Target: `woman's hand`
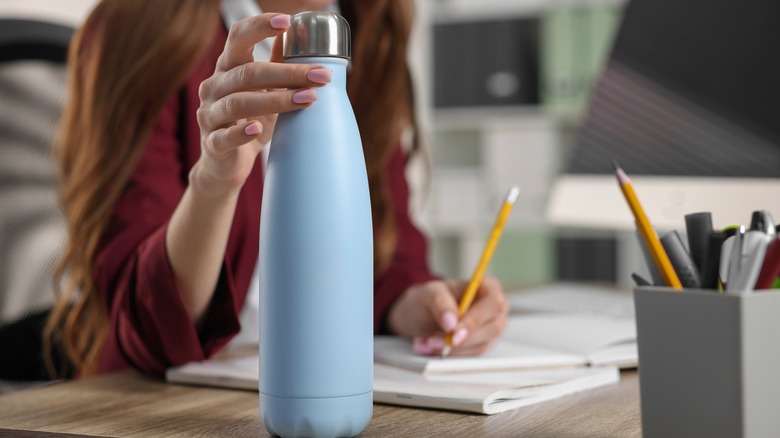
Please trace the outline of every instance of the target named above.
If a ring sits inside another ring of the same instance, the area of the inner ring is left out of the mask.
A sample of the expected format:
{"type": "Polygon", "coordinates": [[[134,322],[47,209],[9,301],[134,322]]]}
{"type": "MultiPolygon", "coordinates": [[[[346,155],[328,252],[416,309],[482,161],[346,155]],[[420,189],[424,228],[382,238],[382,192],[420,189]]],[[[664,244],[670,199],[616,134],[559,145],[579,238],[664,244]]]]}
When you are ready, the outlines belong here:
{"type": "MultiPolygon", "coordinates": [[[[197,113],[201,134],[201,156],[189,173],[189,184],[166,228],[166,250],[183,302],[197,327],[202,323],[217,284],[240,190],[250,173],[264,145],[270,140],[277,114],[306,107],[317,98],[313,88],[329,82],[331,71],[317,66],[263,62],[253,62],[252,52],[255,43],[280,34],[290,26],[290,15],[264,14],[240,21],[230,29],[226,44],[212,76],[200,84],[199,96],[201,103],[197,113]]],[[[277,44],[274,51],[279,55],[281,46],[277,44]]]]}
{"type": "MultiPolygon", "coordinates": [[[[190,184],[197,189],[215,193],[237,193],[250,173],[258,155],[271,138],[277,114],[306,107],[316,100],[316,91],[311,87],[318,87],[330,82],[331,70],[322,67],[300,64],[287,64],[275,62],[253,62],[252,52],[255,44],[267,38],[281,35],[290,25],[290,16],[282,14],[264,14],[239,21],[231,27],[224,50],[219,58],[214,74],[202,83],[199,90],[200,106],[197,112],[197,118],[201,131],[201,156],[190,174],[190,184]]],[[[274,45],[275,60],[280,60],[281,44],[274,45]]]]}
{"type": "Polygon", "coordinates": [[[509,306],[501,285],[496,279],[486,278],[482,283],[470,308],[462,318],[458,319],[458,302],[467,285],[465,281],[432,281],[410,287],[396,302],[391,309],[388,318],[389,329],[396,334],[414,339],[413,348],[418,354],[435,355],[440,353],[443,347],[446,333],[453,332],[453,349],[450,355],[477,355],[487,352],[506,328],[509,306]]]}

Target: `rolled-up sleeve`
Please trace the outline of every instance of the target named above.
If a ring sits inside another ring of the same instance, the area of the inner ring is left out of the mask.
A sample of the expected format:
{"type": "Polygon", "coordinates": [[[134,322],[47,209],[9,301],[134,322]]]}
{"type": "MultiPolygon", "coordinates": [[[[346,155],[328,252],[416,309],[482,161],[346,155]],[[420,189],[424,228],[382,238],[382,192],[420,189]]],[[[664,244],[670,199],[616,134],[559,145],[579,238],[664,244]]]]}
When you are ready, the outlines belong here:
{"type": "Polygon", "coordinates": [[[97,287],[108,308],[109,329],[107,343],[97,371],[108,371],[130,365],[145,372],[159,374],[169,366],[207,358],[227,343],[239,329],[237,305],[234,298],[236,294],[230,269],[224,263],[216,291],[201,329],[197,330],[181,298],[166,251],[165,237],[167,224],[186,188],[188,168],[185,163],[182,140],[178,137],[180,106],[180,97],[176,96],[162,109],[153,132],[134,169],[131,178],[115,209],[96,256],[94,272],[97,287]]]}

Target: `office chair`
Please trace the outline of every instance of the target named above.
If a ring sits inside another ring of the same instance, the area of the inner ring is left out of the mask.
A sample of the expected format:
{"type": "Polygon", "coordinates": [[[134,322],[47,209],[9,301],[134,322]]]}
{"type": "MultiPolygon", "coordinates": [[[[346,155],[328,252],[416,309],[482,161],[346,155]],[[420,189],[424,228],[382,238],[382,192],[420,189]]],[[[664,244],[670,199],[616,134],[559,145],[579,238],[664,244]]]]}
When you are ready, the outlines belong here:
{"type": "Polygon", "coordinates": [[[66,56],[73,29],[63,25],[24,19],[0,18],[0,142],[0,393],[27,386],[30,382],[48,380],[43,366],[41,336],[43,325],[54,300],[52,276],[55,264],[64,245],[67,233],[57,198],[56,166],[53,154],[53,139],[66,94],[66,56]]]}

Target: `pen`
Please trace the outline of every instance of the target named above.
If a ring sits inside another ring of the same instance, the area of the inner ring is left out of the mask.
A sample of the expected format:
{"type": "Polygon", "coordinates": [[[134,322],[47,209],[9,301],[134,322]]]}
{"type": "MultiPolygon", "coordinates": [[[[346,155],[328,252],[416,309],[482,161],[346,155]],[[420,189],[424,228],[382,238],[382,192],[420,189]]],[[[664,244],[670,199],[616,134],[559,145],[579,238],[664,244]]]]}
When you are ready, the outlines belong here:
{"type": "MultiPolygon", "coordinates": [[[[719,263],[719,272],[718,281],[720,290],[724,290],[728,282],[728,277],[730,273],[730,267],[732,260],[736,253],[735,246],[736,245],[741,242],[741,234],[739,232],[727,237],[723,242],[721,249],[721,255],[719,263]]],[[[724,234],[728,235],[725,229],[723,229],[724,234]]],[[[744,225],[740,228],[744,229],[744,225]]],[[[736,229],[739,230],[740,226],[736,229]]]]}
{"type": "Polygon", "coordinates": [[[744,226],[738,225],[729,225],[721,230],[723,237],[720,254],[718,270],[718,282],[717,289],[724,292],[728,279],[730,258],[733,254],[736,236],[740,228],[744,228],[744,226]]]}
{"type": "Polygon", "coordinates": [[[735,236],[734,246],[729,260],[728,273],[728,277],[725,283],[725,292],[731,294],[737,294],[747,292],[753,290],[755,286],[764,262],[765,255],[770,239],[764,231],[756,230],[745,230],[745,226],[741,226],[735,236]]]}
{"type": "Polygon", "coordinates": [[[691,256],[686,249],[677,230],[674,230],[663,235],[660,240],[670,260],[670,261],[684,288],[700,288],[701,285],[699,272],[691,256]]]}
{"type": "Polygon", "coordinates": [[[644,286],[652,286],[652,284],[637,273],[633,272],[631,276],[634,281],[636,285],[641,287],[644,286]]]}
{"type": "Polygon", "coordinates": [[[776,230],[773,218],[770,212],[766,210],[757,210],[752,213],[750,225],[750,230],[754,230],[763,231],[770,239],[774,238],[776,234],[776,230]]]}
{"type": "Polygon", "coordinates": [[[755,285],[756,290],[771,288],[780,274],[780,236],[776,236],[767,247],[762,267],[755,285]]]}
{"type": "MultiPolygon", "coordinates": [[[[485,272],[502,233],[506,221],[519,195],[520,189],[518,186],[512,186],[509,190],[502,204],[478,263],[473,273],[459,304],[459,317],[464,315],[468,310],[482,281],[485,272]]],[[[441,357],[445,357],[450,353],[452,346],[452,334],[450,331],[445,338],[445,344],[441,352],[441,357]]]]}
{"type": "Polygon", "coordinates": [[[686,232],[688,240],[688,246],[690,255],[700,274],[703,272],[704,268],[707,263],[707,247],[710,234],[713,230],[711,212],[699,212],[685,215],[686,232]]]}
{"type": "Polygon", "coordinates": [[[721,249],[727,234],[720,231],[712,231],[709,235],[706,247],[706,255],[704,259],[704,265],[700,270],[701,287],[704,289],[710,289],[717,290],[719,277],[719,266],[721,255],[721,249]]]}
{"type": "Polygon", "coordinates": [[[650,275],[650,280],[652,281],[652,285],[657,286],[664,286],[665,282],[664,278],[661,275],[654,261],[642,235],[639,229],[638,221],[635,221],[635,234],[641,251],[650,275]]]}
{"type": "Polygon", "coordinates": [[[731,225],[724,227],[721,231],[725,234],[726,238],[728,238],[734,236],[737,232],[740,226],[741,225],[731,225]]]}
{"type": "Polygon", "coordinates": [[[673,268],[671,263],[647,217],[639,202],[631,184],[630,180],[615,160],[612,160],[612,164],[615,170],[619,185],[634,215],[642,237],[651,255],[656,266],[664,279],[666,285],[675,289],[682,289],[682,285],[678,277],[673,268]]]}

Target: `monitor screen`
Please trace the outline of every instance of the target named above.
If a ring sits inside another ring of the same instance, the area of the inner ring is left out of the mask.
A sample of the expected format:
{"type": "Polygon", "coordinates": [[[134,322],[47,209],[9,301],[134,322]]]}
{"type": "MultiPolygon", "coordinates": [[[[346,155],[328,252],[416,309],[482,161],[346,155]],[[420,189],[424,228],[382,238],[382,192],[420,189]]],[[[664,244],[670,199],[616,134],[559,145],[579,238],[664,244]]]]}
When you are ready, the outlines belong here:
{"type": "Polygon", "coordinates": [[[683,228],[685,214],[697,211],[712,211],[716,226],[748,222],[752,210],[769,209],[780,220],[780,122],[780,56],[776,56],[780,30],[774,21],[780,14],[780,3],[775,0],[632,0],[628,4],[610,57],[594,89],[582,124],[578,130],[565,172],[556,182],[548,208],[549,217],[554,223],[579,227],[633,228],[633,219],[616,185],[610,161],[616,159],[633,180],[636,191],[652,222],[659,228],[683,228]]]}

